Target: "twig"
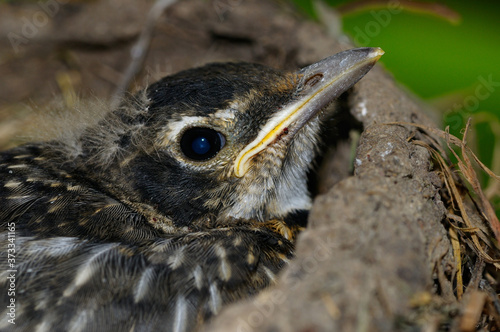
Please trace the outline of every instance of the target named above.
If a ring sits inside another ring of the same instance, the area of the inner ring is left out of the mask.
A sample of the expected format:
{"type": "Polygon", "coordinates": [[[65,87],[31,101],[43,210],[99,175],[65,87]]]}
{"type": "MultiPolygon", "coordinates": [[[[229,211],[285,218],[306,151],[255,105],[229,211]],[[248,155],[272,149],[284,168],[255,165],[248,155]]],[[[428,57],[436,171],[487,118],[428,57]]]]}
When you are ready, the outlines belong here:
{"type": "Polygon", "coordinates": [[[150,10],[144,27],[136,43],[132,48],[130,52],[131,57],[131,61],[120,84],[115,91],[111,101],[112,108],[116,108],[120,103],[129,87],[133,79],[142,68],[146,57],[148,53],[151,42],[154,29],[159,19],[163,13],[168,7],[177,2],[177,0],[158,0],[150,10]]]}
{"type": "Polygon", "coordinates": [[[459,239],[458,238],[457,231],[452,227],[449,228],[450,240],[452,244],[453,251],[453,255],[455,260],[456,272],[456,280],[457,288],[456,286],[457,298],[459,300],[461,300],[463,293],[463,288],[462,267],[461,252],[459,239]]]}
{"type": "MultiPolygon", "coordinates": [[[[397,1],[397,6],[401,8],[409,11],[433,15],[440,18],[444,19],[453,24],[457,24],[460,22],[461,18],[460,14],[445,5],[437,3],[420,1],[404,0],[397,1]]],[[[341,5],[336,8],[339,13],[344,16],[350,14],[352,14],[370,9],[384,8],[390,6],[394,6],[393,2],[386,0],[360,0],[351,2],[341,5]]]]}
{"type": "MultiPolygon", "coordinates": [[[[461,147],[462,153],[461,153],[463,160],[459,158],[455,151],[449,146],[449,141],[446,141],[451,152],[454,154],[458,161],[458,166],[461,172],[466,176],[467,180],[471,185],[478,196],[482,206],[482,211],[489,222],[497,240],[500,241],[500,223],[490,203],[487,199],[482,190],[478,179],[467,152],[468,152],[467,142],[466,144],[467,134],[470,126],[471,120],[469,117],[463,137],[462,142],[459,146],[461,147]]],[[[483,169],[487,169],[472,152],[471,154],[473,158],[483,169]]],[[[487,173],[498,180],[500,178],[491,172],[487,173]]],[[[446,132],[449,136],[448,130],[446,132]]]]}

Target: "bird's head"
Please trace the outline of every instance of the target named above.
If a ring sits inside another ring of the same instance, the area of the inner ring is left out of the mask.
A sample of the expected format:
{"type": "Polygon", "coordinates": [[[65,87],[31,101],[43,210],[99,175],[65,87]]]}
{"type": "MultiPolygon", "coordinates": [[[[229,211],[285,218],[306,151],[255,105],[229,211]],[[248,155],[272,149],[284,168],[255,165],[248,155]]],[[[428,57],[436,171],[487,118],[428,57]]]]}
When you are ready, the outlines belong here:
{"type": "Polygon", "coordinates": [[[187,226],[204,218],[229,218],[265,221],[274,218],[281,218],[294,211],[309,209],[311,203],[307,188],[307,172],[315,153],[321,123],[318,114],[337,97],[352,86],[367,73],[384,52],[377,48],[360,48],[339,53],[295,72],[282,72],[258,64],[234,63],[209,64],[203,67],[187,70],[165,78],[151,85],[130,105],[120,108],[99,124],[101,129],[88,132],[85,146],[91,147],[85,155],[88,160],[98,160],[94,165],[106,165],[101,174],[121,183],[121,192],[127,192],[132,203],[146,206],[168,217],[175,226],[187,226]]]}

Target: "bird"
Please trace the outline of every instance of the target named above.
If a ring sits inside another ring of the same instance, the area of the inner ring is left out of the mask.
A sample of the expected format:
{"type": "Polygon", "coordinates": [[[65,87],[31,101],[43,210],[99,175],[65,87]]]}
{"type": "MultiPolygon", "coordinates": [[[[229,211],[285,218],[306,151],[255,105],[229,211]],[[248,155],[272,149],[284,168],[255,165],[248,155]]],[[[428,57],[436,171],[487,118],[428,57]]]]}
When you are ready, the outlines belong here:
{"type": "Polygon", "coordinates": [[[364,76],[384,53],[380,48],[356,48],[341,52],[296,71],[283,71],[258,64],[241,62],[211,63],[168,76],[127,97],[99,121],[65,139],[28,143],[0,153],[0,203],[1,243],[0,280],[3,313],[0,322],[0,331],[197,331],[229,304],[255,295],[276,282],[280,271],[293,259],[295,238],[306,226],[312,199],[307,188],[307,174],[317,151],[323,113],[334,100],[364,76]]]}

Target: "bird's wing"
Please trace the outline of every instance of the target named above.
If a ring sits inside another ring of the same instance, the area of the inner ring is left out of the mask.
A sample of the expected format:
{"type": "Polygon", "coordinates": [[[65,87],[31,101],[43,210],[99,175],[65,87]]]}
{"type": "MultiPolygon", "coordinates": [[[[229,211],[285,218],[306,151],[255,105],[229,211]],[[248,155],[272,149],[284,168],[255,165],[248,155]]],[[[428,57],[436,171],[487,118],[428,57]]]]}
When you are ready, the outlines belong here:
{"type": "Polygon", "coordinates": [[[37,145],[23,146],[0,154],[0,224],[5,230],[5,224],[9,222],[15,222],[16,234],[27,236],[33,235],[44,236],[71,236],[90,239],[98,239],[106,241],[127,241],[133,243],[157,237],[161,233],[145,220],[144,216],[104,191],[97,185],[84,178],[79,178],[75,175],[64,171],[64,167],[46,157],[43,148],[37,145]]]}
{"type": "Polygon", "coordinates": [[[22,331],[160,331],[190,331],[219,311],[222,305],[255,293],[273,282],[276,275],[294,251],[291,242],[267,228],[252,224],[172,234],[164,234],[150,225],[141,214],[82,179],[78,179],[61,171],[62,167],[47,167],[37,146],[19,148],[2,154],[0,158],[0,243],[5,244],[6,250],[0,251],[0,288],[4,290],[0,296],[3,311],[0,321],[0,331],[12,328],[9,304],[14,303],[16,328],[22,331]]]}
{"type": "MultiPolygon", "coordinates": [[[[169,331],[189,331],[194,329],[202,322],[218,312],[223,305],[254,293],[273,282],[276,275],[290,257],[292,249],[290,242],[279,240],[270,232],[242,227],[194,233],[157,240],[147,245],[133,246],[116,242],[98,243],[73,237],[38,238],[34,237],[16,237],[15,265],[10,266],[6,251],[0,252],[0,287],[6,290],[10,287],[14,293],[2,292],[4,313],[0,321],[0,331],[10,326],[7,305],[14,298],[16,307],[16,327],[22,330],[57,331],[110,331],[114,330],[169,331]]],[[[9,233],[4,231],[0,236],[1,243],[8,243],[9,233]]]]}

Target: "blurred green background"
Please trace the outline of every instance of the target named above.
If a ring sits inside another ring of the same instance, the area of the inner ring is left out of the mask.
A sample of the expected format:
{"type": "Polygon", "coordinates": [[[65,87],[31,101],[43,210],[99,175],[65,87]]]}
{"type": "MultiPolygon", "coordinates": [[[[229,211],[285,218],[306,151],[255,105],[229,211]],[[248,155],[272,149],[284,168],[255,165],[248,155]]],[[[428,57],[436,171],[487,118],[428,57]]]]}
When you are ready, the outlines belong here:
{"type": "MultiPolygon", "coordinates": [[[[497,174],[500,174],[500,66],[498,62],[500,51],[500,3],[488,1],[405,1],[401,0],[379,1],[368,0],[354,1],[324,0],[331,6],[339,9],[342,16],[343,29],[359,46],[379,46],[386,52],[381,61],[397,80],[435,107],[442,114],[443,128],[449,125],[451,133],[461,138],[467,119],[472,116],[473,130],[468,136],[470,145],[485,164],[497,174]]],[[[495,205],[498,215],[500,215],[500,186],[482,172],[479,176],[488,195],[495,205]]],[[[312,0],[292,0],[301,11],[312,19],[317,19],[319,15],[315,10],[312,0]]]]}

